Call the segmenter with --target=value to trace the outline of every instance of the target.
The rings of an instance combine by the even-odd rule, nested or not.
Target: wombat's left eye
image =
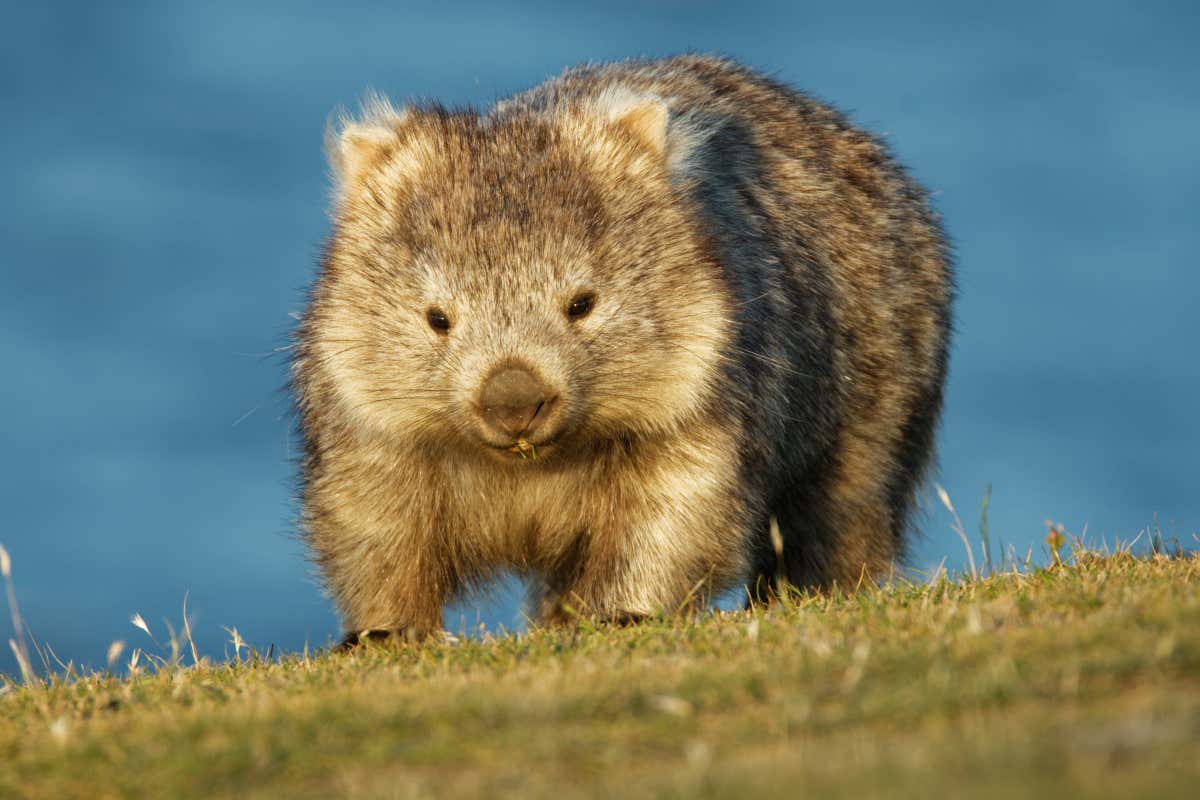
[[[572,321],[581,319],[589,314],[593,307],[595,302],[595,294],[588,291],[577,296],[571,301],[566,310],[567,315]]]
[[[427,322],[434,331],[440,334],[446,334],[449,330],[451,326],[451,320],[440,308],[432,307],[427,310],[426,315]]]

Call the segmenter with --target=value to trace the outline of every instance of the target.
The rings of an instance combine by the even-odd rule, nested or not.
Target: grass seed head
[[[537,458],[537,454],[536,447],[531,443],[524,439],[519,439],[508,451],[519,454],[523,460],[528,459],[533,460]]]

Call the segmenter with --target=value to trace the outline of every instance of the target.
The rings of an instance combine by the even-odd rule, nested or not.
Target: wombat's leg
[[[457,584],[457,571],[452,561],[428,532],[413,526],[411,530],[383,532],[358,538],[352,551],[341,554],[341,569],[331,574],[331,585],[342,614],[347,637],[362,632],[372,632],[375,638],[390,638],[413,641],[421,639],[441,628],[443,606]]]
[[[845,591],[887,577],[893,567],[899,540],[896,527],[903,522],[896,517],[887,486],[888,474],[879,464],[887,458],[875,445],[858,443],[847,435],[837,463],[830,469],[811,476],[808,482],[800,481],[779,495],[771,511],[777,518],[782,546],[782,566],[765,544],[768,533],[764,530],[757,579],[750,584],[760,589],[759,599],[770,600],[775,592],[761,590],[773,587],[780,576],[793,587],[827,590],[835,583]]]
[[[732,464],[723,472],[720,467],[731,459],[710,458],[701,445],[692,445],[688,451],[673,450],[671,457],[631,476],[629,485],[617,485],[604,507],[612,516],[596,515],[581,538],[578,548],[555,576],[548,576],[549,591],[541,606],[545,622],[567,622],[576,614],[614,622],[626,622],[661,613],[669,614],[708,600],[712,592],[744,578],[746,568],[740,506]]]
[[[414,554],[374,554],[375,561],[365,560],[347,569],[352,574],[344,574],[332,582],[338,605],[342,609],[345,634],[344,646],[356,644],[363,638],[377,640],[418,641],[441,628],[443,605],[450,593],[450,584],[441,568],[427,565],[428,559]]]
[[[458,586],[461,562],[448,543],[445,505],[436,488],[422,478],[424,473],[399,460],[384,462],[370,453],[330,451],[322,458],[322,469],[306,487],[305,503],[309,538],[330,593],[340,613],[348,644],[357,641],[360,633],[368,631],[405,640],[418,640],[441,628],[443,605]]]
[[[435,520],[395,512],[394,508],[365,503],[346,504],[346,499],[357,499],[344,492],[338,497],[342,502],[319,519],[321,523],[313,532],[312,541],[332,596],[340,612],[347,641],[356,641],[360,632],[394,632],[398,638],[413,640],[422,638],[441,628],[443,605],[458,584],[458,566],[443,546],[444,537],[434,536]]]
[[[856,435],[860,432],[852,427],[843,438],[837,465],[832,471],[822,493],[829,512],[828,519],[833,532],[823,584],[836,582],[843,589],[853,590],[856,586],[885,578],[892,569],[899,541],[896,528],[903,520],[897,518],[890,500],[889,484],[896,468],[893,448],[880,447],[879,436]]]
[[[593,531],[586,534],[590,541],[583,561],[572,580],[547,597],[542,606],[543,620],[548,623],[565,622],[578,615],[620,624],[629,624],[660,613],[671,614],[707,600],[715,583],[725,583],[729,566],[720,562],[731,557],[728,549],[721,557],[706,543],[696,542],[699,538],[713,539],[712,534],[704,533],[696,522],[670,524],[661,519],[621,531]]]

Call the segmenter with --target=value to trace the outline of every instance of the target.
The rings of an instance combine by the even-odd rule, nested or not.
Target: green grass
[[[1073,563],[973,579],[894,586],[829,597],[806,596],[759,612],[714,613],[699,619],[663,619],[632,627],[540,630],[519,636],[302,657],[182,666],[141,660],[141,675],[59,678],[25,687],[11,682],[0,701],[0,797],[93,797],[133,795],[171,797],[520,797],[987,796],[1193,797],[1200,782],[1200,557],[1077,554]]]

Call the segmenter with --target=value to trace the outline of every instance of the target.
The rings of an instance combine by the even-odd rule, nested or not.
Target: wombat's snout
[[[480,396],[478,407],[480,415],[489,429],[509,441],[532,437],[551,415],[559,396],[526,368],[518,366],[509,366],[496,371],[485,381]]]

